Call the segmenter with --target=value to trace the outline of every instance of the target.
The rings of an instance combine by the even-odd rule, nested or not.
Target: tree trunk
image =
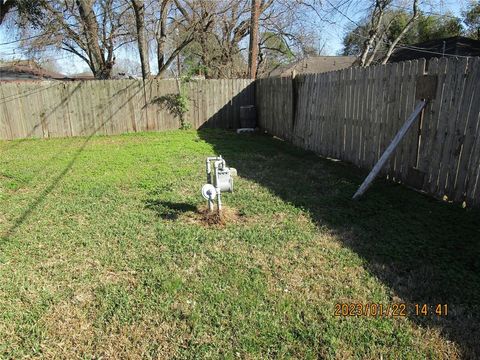
[[[91,64],[91,68],[95,78],[102,79],[107,79],[111,77],[111,65],[106,62],[99,44],[98,33],[98,25],[96,17],[93,11],[93,5],[92,0],[75,0],[79,10],[80,18],[84,27],[88,52],[87,53]]]
[[[163,69],[165,61],[165,38],[159,37],[157,40],[157,60],[158,70],[157,77],[161,75],[160,71]]]
[[[166,9],[168,4],[170,0],[163,0],[161,4],[160,15],[159,27],[158,27],[156,40],[157,42],[157,60],[158,70],[157,77],[160,77],[165,70],[165,48],[167,37],[166,29],[167,25],[166,23],[167,17],[167,13]]]
[[[252,0],[251,11],[250,36],[249,46],[248,71],[248,77],[252,79],[256,78],[257,69],[258,47],[258,32],[259,24],[260,0]]]
[[[150,69],[147,40],[145,33],[145,27],[144,0],[130,0],[135,14],[135,18],[137,37],[137,41],[140,59],[141,65],[142,75],[143,79],[147,79],[150,75]]]
[[[385,56],[382,61],[382,64],[386,64],[393,52],[398,43],[401,39],[408,31],[412,26],[419,16],[418,9],[417,10],[418,0],[414,0],[413,5],[413,10],[412,17],[411,17],[406,25],[400,33],[394,40],[390,45]]]
[[[373,61],[374,59],[375,61],[375,57],[381,45],[384,34],[383,32],[383,34],[378,37],[380,38],[378,38],[374,48],[368,59],[365,64],[365,66],[370,66]]]
[[[380,28],[384,13],[385,9],[391,0],[376,0],[374,11],[373,10],[371,21],[371,28],[369,32],[369,37],[364,43],[364,48],[360,57],[360,66],[366,66],[367,58],[370,49],[378,34]]]

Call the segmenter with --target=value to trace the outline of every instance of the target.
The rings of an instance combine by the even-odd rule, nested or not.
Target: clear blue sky
[[[329,22],[320,22],[318,31],[320,36],[325,44],[324,53],[328,55],[335,55],[342,50],[342,39],[348,28],[352,26],[352,22],[339,12],[333,11],[333,15],[329,18]],[[460,16],[462,11],[466,8],[470,0],[423,0],[421,6],[422,10],[435,13],[444,13],[448,12],[452,13],[456,16]],[[61,69],[61,71],[67,74],[72,74],[87,71],[88,67],[85,63],[76,57],[64,52],[53,55]],[[13,58],[19,58],[22,52],[18,44],[13,44],[0,46],[0,58],[6,59]],[[344,14],[354,21],[359,21],[364,15],[364,10],[360,7],[356,7],[344,10]],[[136,61],[138,56],[137,53],[131,49],[121,49],[117,54],[117,58],[128,58]],[[6,28],[2,27],[0,30],[0,43],[4,43],[13,39]],[[335,4],[336,0],[330,0],[331,3]],[[328,0],[323,2],[328,5]]]

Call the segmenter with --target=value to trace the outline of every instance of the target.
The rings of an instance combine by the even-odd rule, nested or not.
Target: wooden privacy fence
[[[364,68],[351,68],[329,73],[301,75],[294,78],[272,78],[258,80],[256,86],[256,100],[259,124],[270,133],[323,156],[349,161],[362,168],[371,169],[414,108],[419,98],[430,97],[427,105],[418,122],[407,134],[383,170],[383,174],[392,180],[405,183],[438,197],[460,202],[465,201],[469,206],[480,205],[480,117],[480,58],[460,59],[430,59],[427,65],[424,59]],[[422,93],[434,83],[428,96]]]
[[[152,79],[144,82],[140,80],[118,80],[71,82],[50,81],[46,82],[18,82],[0,83],[0,139],[12,139],[34,137],[54,137],[87,136],[94,134],[108,135],[139,131],[178,129],[180,120],[167,109],[164,96],[178,93],[176,81],[172,80],[158,80]],[[235,128],[239,127],[239,106],[254,104],[254,92],[252,80],[238,79],[226,79],[224,80],[200,80],[187,83],[189,109],[184,118],[195,128],[206,127]]]

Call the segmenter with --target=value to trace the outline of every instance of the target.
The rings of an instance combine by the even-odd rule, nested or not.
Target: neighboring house
[[[352,56],[311,56],[300,60],[294,63],[278,67],[265,76],[275,77],[279,76],[280,77],[292,76],[292,74],[319,73],[327,72],[344,69],[352,66],[357,57]]]
[[[88,72],[84,72],[72,75],[69,75],[68,80],[75,81],[96,80],[92,72],[90,71],[86,71]]]
[[[397,62],[424,58],[427,60],[434,57],[442,57],[443,55],[476,56],[480,56],[480,41],[465,37],[457,36],[443,39],[437,39],[397,48],[390,58],[388,62]]]
[[[91,71],[72,75],[66,75],[47,70],[43,68],[36,62],[32,60],[15,60],[13,61],[0,62],[0,82],[15,81],[34,81],[49,80],[72,81],[96,80]],[[136,78],[120,72],[112,76],[112,79],[131,79]]]
[[[65,75],[44,69],[39,64],[32,60],[13,60],[15,61],[1,62],[0,65],[0,81],[21,81],[44,80],[63,80],[67,77]]]

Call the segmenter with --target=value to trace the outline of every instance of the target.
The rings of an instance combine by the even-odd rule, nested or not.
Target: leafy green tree
[[[467,28],[466,31],[466,35],[475,39],[480,40],[480,1],[472,1],[468,9],[463,14],[464,18],[464,22]]]
[[[462,35],[462,27],[461,20],[448,14],[441,16],[420,14],[418,19],[402,38],[401,43],[409,45],[430,40]],[[382,27],[382,35],[378,41],[381,41],[379,52],[385,51],[389,44],[395,39],[405,26],[411,16],[410,14],[403,10],[389,10],[384,17]],[[365,39],[368,35],[368,27],[367,23],[368,19],[364,19],[360,24],[361,26],[354,28],[346,34],[343,40],[343,55],[358,55],[363,47]]]
[[[390,25],[385,35],[387,42],[393,41],[401,32],[405,27],[410,17],[408,13],[402,10],[396,10],[388,14],[387,19]],[[417,31],[419,22],[422,21],[423,17],[424,16],[420,15],[416,25],[412,25],[414,26],[402,37],[402,43],[411,44],[418,42]]]
[[[418,22],[416,29],[416,42],[422,42],[435,39],[448,38],[446,37],[458,36],[462,34],[462,29],[461,20],[455,17],[451,17],[448,13],[447,16],[439,16],[435,15],[421,16]]]

